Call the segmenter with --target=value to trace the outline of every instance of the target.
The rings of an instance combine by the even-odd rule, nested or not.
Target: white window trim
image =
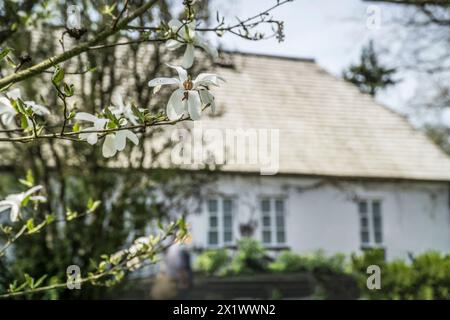
[[[359,228],[359,239],[362,248],[384,248],[385,241],[384,226],[383,202],[381,198],[375,197],[362,197],[357,200],[357,205]],[[373,203],[377,201],[380,205],[380,210],[381,224],[380,228],[382,241],[378,244],[375,240],[375,228],[373,224]],[[367,206],[367,225],[366,230],[369,236],[369,242],[363,242],[361,234],[363,230],[361,222],[361,213],[359,207],[361,201],[365,201]]]
[[[261,240],[262,245],[269,248],[274,247],[285,246],[287,243],[287,230],[286,226],[287,210],[287,197],[283,195],[262,195],[258,197],[259,218],[260,216],[259,222],[261,226],[260,234]],[[279,200],[283,201],[283,222],[284,242],[278,242],[277,237],[277,233],[279,230],[277,229],[276,220],[277,215],[275,202]],[[264,226],[263,221],[264,215],[262,209],[262,200],[270,200],[270,226],[268,227]],[[263,232],[268,230],[271,232],[271,242],[269,243],[264,242]]]
[[[210,248],[218,248],[235,244],[235,213],[237,208],[237,204],[236,200],[234,196],[210,196],[206,198],[205,205],[205,211],[207,218],[206,246]],[[231,200],[231,226],[229,230],[226,230],[224,224],[224,204],[223,204],[225,200]],[[210,222],[211,213],[209,210],[209,200],[213,200],[217,201],[217,227],[211,227]],[[217,244],[211,244],[209,240],[209,235],[210,231],[217,232]],[[225,242],[225,231],[231,231],[231,241]]]

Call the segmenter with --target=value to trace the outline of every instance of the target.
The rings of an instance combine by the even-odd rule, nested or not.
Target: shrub
[[[282,252],[273,263],[269,264],[269,269],[274,272],[280,273],[289,272],[300,272],[305,271],[333,273],[343,273],[347,271],[346,259],[344,254],[338,254],[327,257],[324,252],[320,250],[310,254],[302,256],[287,250]]]
[[[201,253],[197,258],[195,262],[195,269],[207,275],[214,275],[218,274],[223,273],[227,265],[228,265],[229,259],[226,249],[219,249],[215,250],[208,250]]]
[[[230,266],[229,273],[234,274],[251,274],[257,272],[262,272],[267,271],[268,260],[265,249],[263,247],[259,242],[253,239],[249,238],[244,238],[238,242],[238,249],[232,261]]]
[[[400,260],[395,260],[391,262],[386,262],[380,258],[379,252],[369,251],[360,257],[352,256],[353,267],[358,277],[360,287],[364,295],[371,299],[450,299],[450,256],[431,251],[414,257],[410,263]],[[365,270],[368,266],[374,264],[380,266],[381,270],[381,290],[368,290],[366,286],[367,275]]]
[[[281,252],[277,259],[268,266],[270,271],[278,273],[293,272],[308,271],[308,263],[307,259],[288,250],[284,250],[286,251]]]

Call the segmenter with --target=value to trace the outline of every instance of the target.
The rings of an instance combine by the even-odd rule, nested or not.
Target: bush
[[[223,273],[229,261],[229,258],[226,249],[218,249],[216,250],[211,250],[205,251],[198,256],[196,260],[195,266],[196,270],[197,270],[207,275],[215,275]]]
[[[263,272],[267,271],[268,260],[265,249],[263,247],[259,242],[253,239],[249,238],[244,238],[238,242],[238,249],[231,263],[228,273],[235,274],[251,274],[257,272]]]
[[[269,265],[269,269],[273,272],[280,273],[284,273],[306,271],[308,270],[308,263],[307,259],[288,250],[284,250],[286,251],[281,252],[275,261]]]
[[[304,256],[299,255],[287,250],[281,253],[274,262],[269,265],[269,269],[274,272],[280,273],[291,272],[301,272],[303,271],[333,273],[343,273],[347,271],[347,267],[345,255],[341,254],[336,254],[328,257],[320,250]]]
[[[365,296],[370,299],[406,299],[410,300],[415,299],[450,299],[450,256],[431,251],[417,256],[413,259],[411,263],[407,263],[401,260],[395,260],[391,262],[386,262],[375,252],[368,251],[362,256],[358,257],[352,256],[354,270],[358,275],[360,287]],[[366,286],[367,275],[366,272],[366,267],[373,264],[380,266],[381,270],[381,290],[368,290]]]

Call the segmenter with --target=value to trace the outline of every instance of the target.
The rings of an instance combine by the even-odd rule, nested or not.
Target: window
[[[230,198],[212,198],[207,200],[208,226],[208,245],[213,246],[217,246],[229,244],[233,243],[233,200]]]
[[[383,244],[382,226],[381,203],[379,200],[361,200],[358,204],[358,208],[360,219],[360,234],[361,242],[363,247],[370,247],[379,246]]]
[[[262,199],[260,204],[261,208],[261,215],[262,219],[261,223],[262,227],[262,241],[265,245],[269,245],[284,244],[286,240],[285,231],[285,203],[284,199],[268,198]]]

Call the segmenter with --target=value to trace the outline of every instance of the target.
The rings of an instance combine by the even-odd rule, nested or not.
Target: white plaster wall
[[[239,239],[239,224],[254,219],[260,223],[259,203],[258,199],[262,196],[281,196],[286,198],[286,229],[287,245],[296,252],[303,253],[321,249],[330,254],[339,252],[348,254],[360,251],[359,218],[357,204],[354,200],[356,197],[381,199],[382,203],[383,237],[388,259],[398,258],[407,258],[408,252],[415,254],[432,249],[450,253],[450,214],[448,200],[448,183],[398,182],[350,182],[294,177],[223,175],[213,184],[205,188],[204,194],[233,196],[236,201],[234,221],[234,237]],[[205,211],[190,215],[188,219],[193,237],[193,244],[197,247],[207,247],[207,216]],[[254,238],[262,239],[259,224],[254,233]]]

